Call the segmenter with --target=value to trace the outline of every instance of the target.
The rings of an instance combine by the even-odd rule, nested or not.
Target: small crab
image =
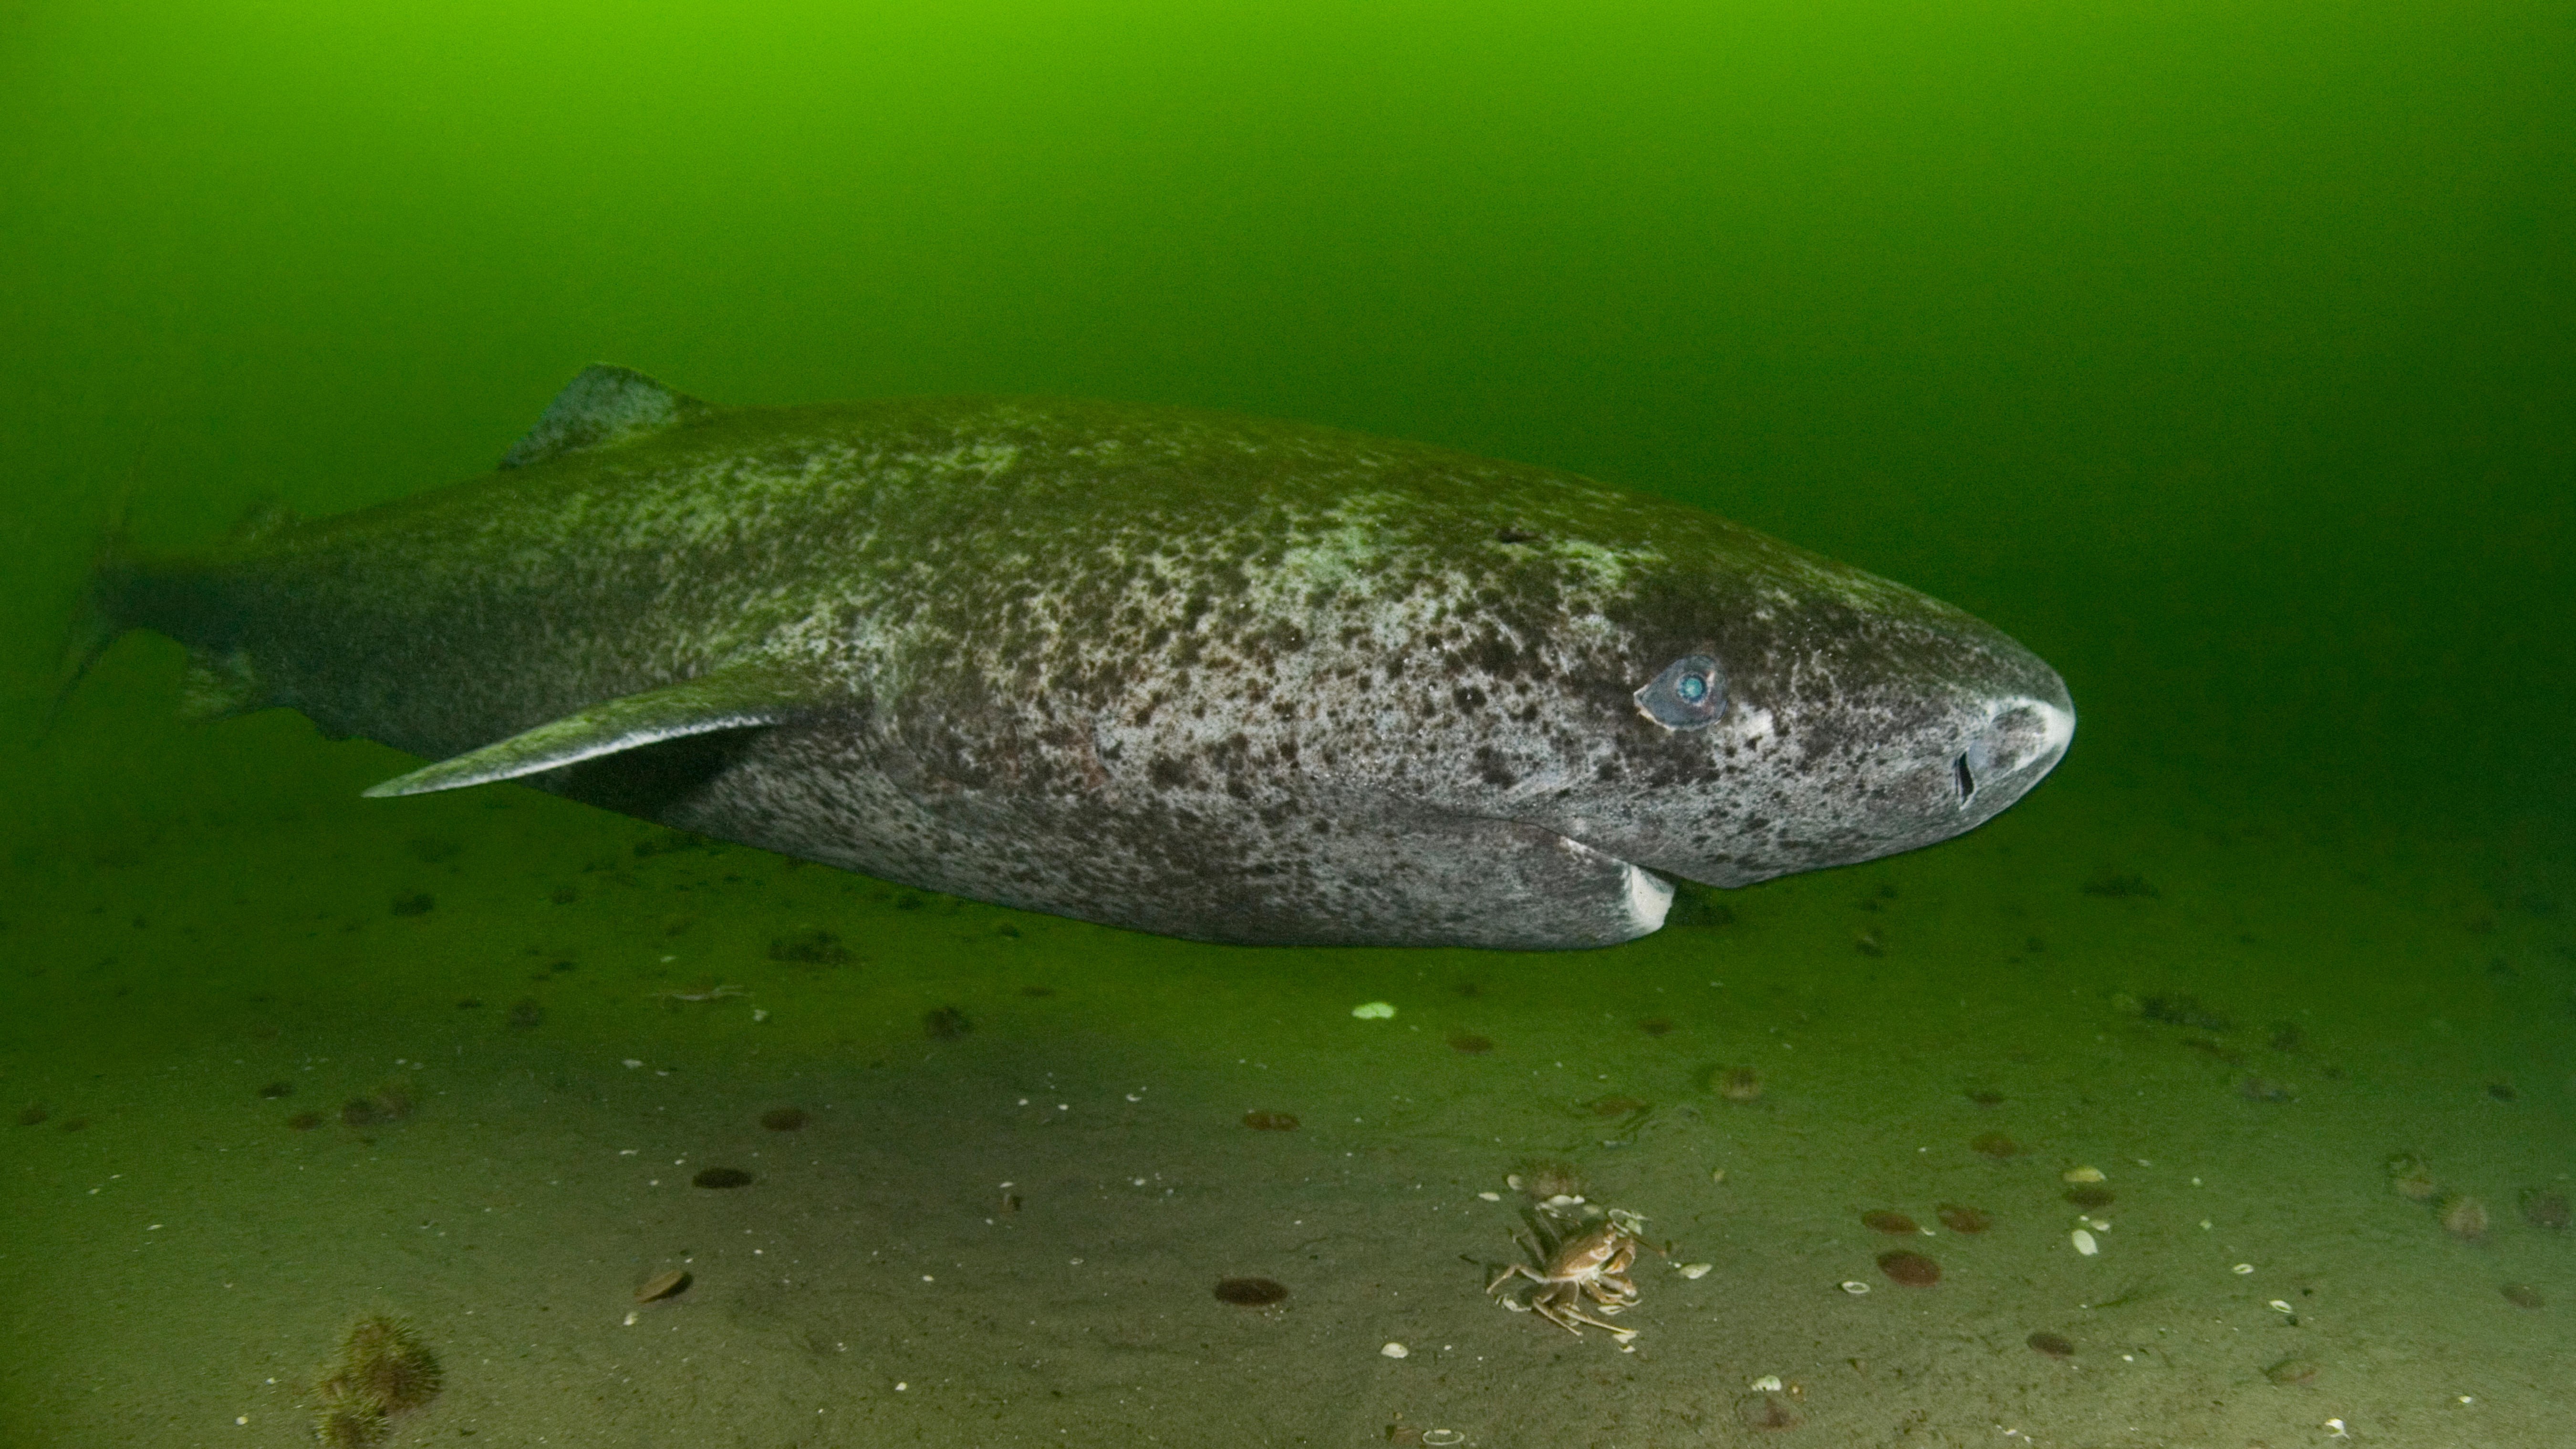
[[[1490,1281],[1486,1291],[1512,1312],[1535,1312],[1579,1336],[1582,1324],[1607,1329],[1626,1352],[1638,1332],[1606,1321],[1637,1301],[1641,1291],[1626,1274],[1637,1256],[1642,1216],[1612,1208],[1603,1221],[1583,1230],[1566,1232],[1550,1244],[1544,1232],[1525,1243],[1538,1265],[1509,1264]],[[1517,1278],[1526,1278],[1536,1286],[1516,1296],[1509,1289]]]

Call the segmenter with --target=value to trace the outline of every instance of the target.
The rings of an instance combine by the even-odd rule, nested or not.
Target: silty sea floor
[[[2576,895],[2502,850],[2228,807],[2086,769],[2084,757],[1987,830],[1927,853],[1693,900],[1663,934],[1617,950],[1562,955],[1225,949],[1160,940],[948,899],[671,833],[513,788],[383,803],[354,798],[403,759],[270,721],[294,779],[218,779],[199,800],[16,851],[0,923],[0,1276],[0,1440],[15,1445],[279,1446],[312,1442],[314,1380],[347,1323],[374,1311],[409,1319],[446,1368],[443,1392],[393,1425],[393,1445],[1061,1445],[1196,1444],[2289,1446],[2520,1446],[2564,1443],[2575,1332]],[[1520,1255],[1540,1163],[1646,1221],[1633,1349],[1498,1308],[1485,1283]],[[1937,1264],[1937,1284],[1900,1283],[1879,1260],[1904,1251]],[[1277,1303],[1225,1302],[1221,1279],[1276,1282]],[[683,1291],[639,1304],[637,1287],[678,1269]]]

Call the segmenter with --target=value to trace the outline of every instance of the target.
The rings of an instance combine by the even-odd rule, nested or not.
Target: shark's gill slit
[[[1963,808],[1973,799],[1977,786],[1967,755],[1963,754],[1954,759],[1954,775],[1960,803]]]

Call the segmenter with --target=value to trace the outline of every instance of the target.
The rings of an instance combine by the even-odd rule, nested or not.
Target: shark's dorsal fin
[[[583,370],[559,392],[529,432],[500,459],[501,469],[522,467],[579,452],[611,447],[712,416],[714,409],[701,400],[682,394],[637,371],[598,363]]]
[[[502,740],[378,784],[362,792],[368,798],[423,794],[512,779],[671,739],[723,730],[781,724],[810,712],[820,703],[811,671],[764,657],[724,667],[705,675],[609,700]]]

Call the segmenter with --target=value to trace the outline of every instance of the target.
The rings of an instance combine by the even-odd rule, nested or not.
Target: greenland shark
[[[1165,935],[1233,943],[1595,948],[1658,930],[1678,879],[1724,887],[1921,848],[1979,826],[2029,791],[2069,747],[2075,715],[2060,676],[2005,634],[1946,604],[1694,508],[1560,472],[1330,429],[1172,408],[1044,399],[896,400],[769,408],[714,407],[625,368],[597,366],[575,377],[490,475],[326,520],[267,519],[200,553],[148,557],[111,540],[94,574],[69,656],[71,681],[124,631],[156,630],[188,647],[183,709],[199,719],[285,706],[333,737],[363,736],[435,762],[366,791],[392,797],[511,781],[657,822],[945,893]]]

